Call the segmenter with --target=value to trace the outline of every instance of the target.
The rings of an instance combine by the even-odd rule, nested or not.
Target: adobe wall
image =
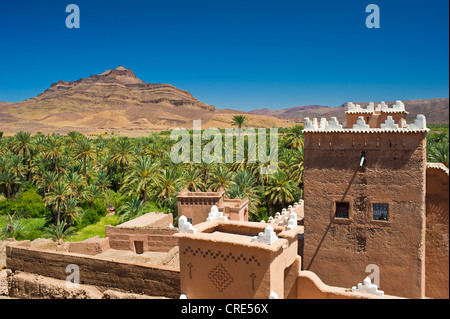
[[[427,180],[426,189],[426,246],[425,250],[426,254],[426,297],[449,299],[449,176],[444,170],[437,168],[427,168],[426,176]]]
[[[297,283],[296,288],[297,286],[297,299],[403,299],[400,297],[390,295],[378,296],[369,294],[365,294],[356,292],[352,292],[351,289],[348,289],[340,287],[335,287],[324,284],[318,276],[314,273],[310,271],[300,271],[298,274]]]
[[[144,252],[150,251],[167,252],[169,251],[178,244],[177,239],[172,235],[178,232],[178,228],[165,228],[143,227],[117,227],[109,225],[105,227],[105,233],[109,240],[109,244],[110,248],[120,250],[129,250],[135,252],[135,248],[134,241],[142,241],[144,246]]]
[[[123,261],[113,261],[89,256],[63,252],[54,252],[16,246],[6,246],[7,262],[7,267],[13,271],[21,271],[62,280],[65,280],[69,274],[65,272],[68,265],[73,264],[78,265],[80,272],[80,284],[121,289],[129,292],[154,296],[163,296],[173,298],[178,298],[180,294],[180,275],[178,270],[163,266],[158,266],[141,263],[131,263]]]
[[[313,271],[328,285],[342,287],[350,287],[362,281],[368,274],[364,271],[369,264],[376,264],[380,269],[380,289],[391,295],[418,298],[424,297],[425,203],[426,133],[390,133],[386,132],[368,133],[351,133],[347,132],[327,133],[312,133],[304,132],[305,140],[304,173],[305,228],[303,269]],[[372,221],[372,203],[389,203],[390,216],[388,221]],[[334,201],[347,201],[350,205],[350,218],[346,220],[334,218]],[[359,166],[361,157],[363,150],[366,155],[363,170]]]
[[[196,226],[197,232],[193,234],[187,233],[178,233],[179,243],[181,293],[186,294],[189,299],[267,299],[273,290],[281,299],[289,295],[294,285],[296,276],[287,269],[294,263],[297,252],[297,228],[287,231],[283,227],[277,226],[273,227],[280,237],[271,245],[253,242],[252,237],[263,231],[267,225],[262,223],[239,222],[227,221],[225,222],[206,222]],[[284,277],[290,273],[288,280]]]
[[[87,239],[81,242],[65,242],[59,246],[59,251],[64,251],[81,254],[90,255],[96,255],[101,253],[105,251],[110,248],[109,242],[109,238],[100,238],[98,236]]]
[[[192,220],[193,225],[204,222],[207,218],[213,205],[217,205],[220,201],[222,197],[212,197],[208,198],[198,197],[193,196],[191,197],[186,197],[178,198],[177,206],[178,210],[178,216],[183,216],[183,215]]]

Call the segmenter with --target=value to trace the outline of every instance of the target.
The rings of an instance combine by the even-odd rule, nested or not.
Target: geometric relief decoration
[[[219,292],[223,292],[233,281],[233,279],[226,269],[220,263],[209,272],[208,277],[210,280],[219,291]]]
[[[226,253],[222,253],[221,251],[215,252],[211,251],[210,249],[206,250],[199,248],[196,249],[189,246],[182,252],[183,255],[190,254],[194,256],[194,257],[198,255],[204,258],[208,257],[212,257],[212,259],[221,259],[226,262],[229,260],[238,263],[238,262],[248,264],[254,263],[258,266],[261,266],[260,262],[253,256],[249,257],[242,254],[238,255],[234,255],[232,252]]]

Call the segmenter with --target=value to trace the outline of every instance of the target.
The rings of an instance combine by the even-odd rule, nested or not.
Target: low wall
[[[111,249],[124,250],[130,250],[135,252],[134,241],[143,241],[143,251],[145,252],[150,251],[165,252],[169,251],[178,244],[177,238],[173,237],[173,234],[178,233],[178,228],[164,228],[142,227],[116,227],[107,225],[105,228],[106,237],[109,237],[109,245]]]
[[[63,243],[60,247],[61,251],[64,251],[74,253],[89,255],[96,255],[102,253],[110,248],[109,242],[109,238],[100,238],[96,236],[81,242],[67,242]]]
[[[6,253],[7,257],[6,262],[7,268],[13,271],[21,271],[62,280],[66,280],[70,273],[66,273],[66,267],[71,264],[78,265],[80,272],[80,284],[90,285],[94,286],[115,288],[138,294],[143,294],[151,296],[162,296],[172,298],[178,298],[180,294],[180,274],[178,270],[168,267],[151,265],[143,263],[133,263],[122,261],[116,261],[98,258],[91,256],[81,255],[73,253],[47,251],[17,246],[6,246]]]
[[[324,284],[318,276],[314,273],[310,271],[300,271],[298,275],[297,282],[297,299],[404,299],[396,296],[385,295],[381,297],[374,295],[352,292],[348,289],[339,287],[335,287]]]

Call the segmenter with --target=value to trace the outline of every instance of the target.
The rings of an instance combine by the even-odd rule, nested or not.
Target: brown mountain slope
[[[256,127],[283,127],[291,125],[285,120],[270,116],[249,114],[244,112],[217,109],[213,106],[199,101],[188,92],[177,88],[169,84],[157,84],[147,83],[137,78],[133,71],[120,66],[116,69],[108,70],[100,74],[70,82],[60,81],[51,85],[49,89],[31,99],[16,103],[0,103],[0,131],[4,131],[7,136],[20,130],[34,133],[38,131],[45,133],[58,132],[64,134],[74,130],[86,134],[95,134],[112,131],[131,136],[145,135],[151,132],[172,129],[178,127],[192,128],[192,120],[202,120],[202,127],[231,127],[231,119],[234,114],[246,114],[249,119],[249,124]]]
[[[251,111],[250,114],[261,114],[269,116],[276,116],[280,118],[290,119],[294,120],[301,121],[306,117],[315,118],[327,118],[336,117],[341,122],[345,124],[346,120],[345,112],[347,108],[347,103],[346,103],[338,107],[334,107],[315,105],[300,106],[277,110],[264,109]],[[432,124],[449,124],[449,98],[439,98],[437,99],[403,101],[406,109],[409,113],[407,117],[407,121],[411,121],[415,119],[417,114],[424,114],[427,119],[427,123]],[[355,104],[359,104],[363,107],[367,106],[369,102],[355,102]],[[391,101],[386,103],[389,105],[395,104],[395,102]],[[376,105],[381,102],[375,102]]]

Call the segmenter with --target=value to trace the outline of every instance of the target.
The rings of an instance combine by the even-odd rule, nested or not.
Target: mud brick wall
[[[120,250],[129,250],[134,251],[134,241],[144,241],[144,251],[152,251],[167,252],[169,251],[178,244],[177,239],[171,235],[178,233],[178,228],[170,228],[138,227],[122,227],[106,226],[105,231],[109,241],[110,248]]]
[[[426,175],[426,237],[425,257],[426,261],[425,269],[426,273],[426,296],[432,298],[449,299],[449,175],[441,169],[437,168],[427,168]]]
[[[150,265],[142,263],[133,263],[122,261],[114,261],[64,252],[56,252],[13,246],[8,246],[6,251],[7,255],[7,267],[13,271],[21,271],[36,274],[61,280],[65,280],[71,274],[65,272],[68,265],[73,264],[78,265],[80,272],[80,284],[92,285],[102,287],[107,287],[125,290],[125,291],[140,294],[144,294],[152,296],[162,296],[172,298],[179,298],[180,292],[180,274],[178,270],[169,267]]]
[[[316,273],[326,285],[342,287],[351,287],[362,281],[369,273],[365,268],[372,263],[380,268],[380,288],[387,294],[411,298],[423,298],[425,290],[425,204],[426,132],[414,133],[353,133],[337,132],[335,133],[305,133],[304,180],[305,226],[303,263],[304,269]],[[385,221],[373,220],[373,204],[389,204],[389,219]],[[335,214],[337,202],[346,202],[349,206],[349,218],[337,218]],[[365,155],[364,167],[359,166],[363,151]]]

